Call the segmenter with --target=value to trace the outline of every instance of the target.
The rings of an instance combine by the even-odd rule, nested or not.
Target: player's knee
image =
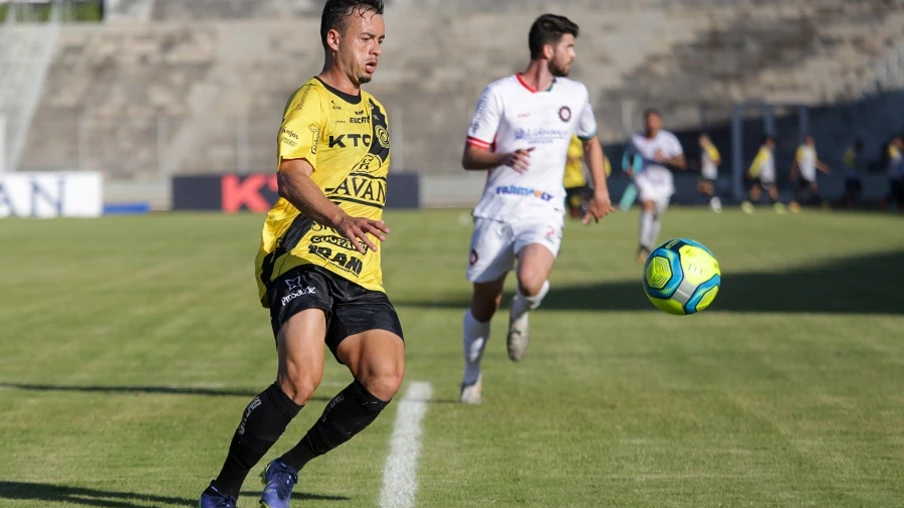
[[[323,375],[312,373],[295,372],[279,373],[277,380],[278,384],[284,393],[293,400],[293,402],[299,405],[305,405],[319,386]]]
[[[383,401],[389,401],[394,397],[400,388],[404,377],[404,368],[396,368],[394,369],[388,369],[370,374],[360,381],[370,394]]]
[[[655,202],[651,200],[648,200],[643,202],[643,210],[649,212],[655,212],[656,206],[655,207]]]
[[[531,297],[538,295],[541,291],[545,281],[545,275],[537,270],[526,269],[519,273],[519,287],[521,292],[524,296]]]

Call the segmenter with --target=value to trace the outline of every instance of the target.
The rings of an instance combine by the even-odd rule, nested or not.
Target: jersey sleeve
[[[715,163],[721,162],[721,156],[717,148],[713,145],[709,145],[706,149],[706,151],[710,159]]]
[[[467,144],[489,150],[494,143],[503,113],[502,105],[498,95],[492,87],[488,86],[484,90],[477,104],[476,110],[469,127],[467,139]]]
[[[768,152],[765,148],[761,148],[753,161],[749,170],[749,174],[754,177],[757,177],[765,164],[768,157]]]
[[[669,151],[671,152],[666,155],[669,157],[674,157],[679,156],[684,154],[683,148],[680,142],[676,136],[672,135],[670,136]]]
[[[593,109],[590,100],[589,92],[587,92],[585,87],[586,100],[578,119],[575,134],[583,140],[589,140],[596,136],[598,129]]]
[[[321,97],[318,91],[311,87],[301,92],[300,99],[293,101],[284,119],[279,131],[278,148],[279,160],[306,159],[313,167],[317,168],[317,156],[319,140],[327,122],[321,106]]]
[[[801,163],[802,163],[805,157],[805,155],[803,147],[799,147],[796,152],[795,158],[796,162]]]

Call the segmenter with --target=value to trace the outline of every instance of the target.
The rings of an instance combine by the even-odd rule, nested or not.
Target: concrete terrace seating
[[[883,70],[882,62],[897,61],[904,32],[904,1],[828,0],[580,0],[543,3],[531,0],[433,2],[429,0],[390,0],[387,15],[390,32],[376,80],[367,86],[389,109],[396,170],[456,171],[467,124],[483,84],[521,69],[527,61],[526,31],[536,15],[550,9],[579,21],[582,29],[574,75],[590,87],[605,142],[623,140],[622,104],[658,105],[674,129],[699,125],[701,102],[720,106],[724,118],[732,102],[747,99],[785,100],[816,105],[857,99],[879,80],[885,87],[904,86],[900,76]],[[280,0],[200,1],[155,0],[150,23],[119,22],[97,27],[64,27],[41,105],[34,120],[25,161],[31,168],[47,168],[81,158],[114,178],[162,178],[169,174],[242,170],[273,171],[276,134],[283,105],[295,88],[320,69],[318,2]],[[208,19],[228,21],[184,21],[209,4]],[[56,141],[51,148],[38,141],[49,135]]]

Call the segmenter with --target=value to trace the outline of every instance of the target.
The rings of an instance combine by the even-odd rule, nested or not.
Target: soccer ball
[[[715,299],[721,283],[721,272],[718,262],[709,249],[697,242],[687,239],[673,239],[664,243],[652,251],[644,265],[643,276],[643,284],[646,295],[655,306],[666,313],[677,315],[685,315],[697,313],[707,308]]]

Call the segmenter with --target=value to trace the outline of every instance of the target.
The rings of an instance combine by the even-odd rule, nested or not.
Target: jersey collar
[[[537,93],[538,91],[527,83],[523,78],[522,73],[516,73],[515,77],[522,86],[532,93]],[[544,91],[548,92],[551,91],[557,80],[558,79],[554,77],[553,81],[549,88]]]
[[[320,78],[319,77],[315,77],[324,87],[332,93],[350,104],[355,105],[359,104],[361,102],[362,98],[360,91],[358,95],[352,95],[341,91],[329,85]]]

